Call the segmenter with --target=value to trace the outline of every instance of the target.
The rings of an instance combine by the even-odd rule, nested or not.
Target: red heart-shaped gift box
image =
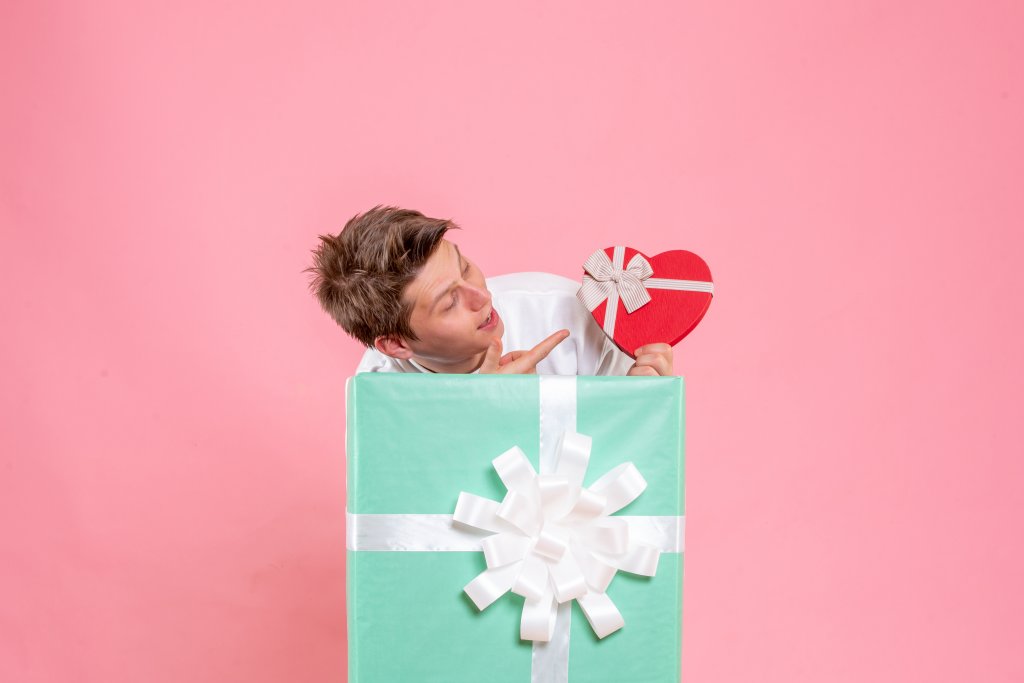
[[[652,343],[676,344],[693,330],[708,310],[713,294],[713,284],[709,267],[698,255],[684,250],[671,250],[649,257],[630,247],[617,246],[595,252],[586,263],[580,298],[588,307],[597,322],[622,351],[635,358],[635,351],[642,346]],[[651,299],[631,313],[627,311],[626,301],[641,295],[636,293],[638,285],[644,288]],[[614,315],[608,318],[609,300],[615,303]]]

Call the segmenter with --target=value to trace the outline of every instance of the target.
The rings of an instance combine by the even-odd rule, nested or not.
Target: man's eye
[[[451,310],[456,305],[457,301],[457,294],[453,294],[451,303],[450,304],[446,309],[447,310]]]

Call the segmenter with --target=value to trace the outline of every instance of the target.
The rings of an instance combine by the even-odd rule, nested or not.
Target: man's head
[[[504,325],[496,313],[492,318],[491,298],[480,270],[460,253],[457,246],[443,238],[447,230],[459,227],[449,220],[429,218],[416,211],[380,206],[352,218],[337,236],[320,236],[321,243],[314,253],[311,288],[326,312],[348,333],[363,343],[395,358],[416,359],[429,368],[444,372],[468,372],[479,366],[492,339],[501,337]]]

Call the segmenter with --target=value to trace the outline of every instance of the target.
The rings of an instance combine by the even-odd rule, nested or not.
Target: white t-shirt
[[[518,350],[528,350],[559,329],[569,329],[570,337],[557,345],[549,355],[536,366],[537,374],[624,376],[635,361],[620,351],[603,332],[590,313],[576,298],[579,283],[564,277],[545,273],[515,273],[486,279],[487,285],[492,295],[493,305],[501,315],[505,328],[502,340],[503,353]],[[355,372],[431,372],[414,361],[391,358],[369,347]]]

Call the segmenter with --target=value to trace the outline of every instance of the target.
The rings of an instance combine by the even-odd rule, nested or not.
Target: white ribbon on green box
[[[576,599],[599,639],[623,627],[623,618],[605,591],[618,569],[653,577],[660,553],[682,553],[684,516],[610,515],[639,497],[647,484],[633,463],[622,463],[585,489],[582,484],[590,453],[590,438],[576,433],[576,377],[539,377],[540,395],[540,475],[535,472],[521,449],[514,447],[494,459],[494,465],[509,492],[501,503],[462,492],[454,514],[347,514],[347,547],[354,551],[484,552],[489,567],[464,588],[479,609],[484,609],[510,589],[526,599],[521,620],[521,638],[534,641],[531,674],[531,683],[568,683],[571,601]]]

